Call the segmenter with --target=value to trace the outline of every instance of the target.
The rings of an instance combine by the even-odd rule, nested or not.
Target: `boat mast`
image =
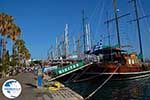
[[[56,41],[57,53],[57,58],[61,57],[61,41],[57,41],[60,40],[60,37],[56,37]]]
[[[59,53],[58,44],[58,37],[56,37],[56,57],[57,59],[59,55],[58,51]]]
[[[64,54],[65,56],[66,58],[69,53],[69,45],[68,32],[68,24],[66,24],[65,28],[64,39],[65,50],[65,54]]]
[[[120,38],[119,28],[119,24],[117,12],[117,0],[113,0],[114,11],[116,24],[116,25],[117,34],[118,44],[119,49],[121,47]]]
[[[90,31],[90,24],[86,24],[86,49],[87,51],[91,49],[91,44]]]
[[[82,28],[83,26],[83,51],[84,49],[83,53],[87,52],[86,51],[86,37],[85,24],[85,20],[84,9],[82,12],[82,23],[83,21],[82,25],[83,24]]]
[[[81,52],[79,51],[81,50],[80,47],[81,47],[80,44],[80,34],[79,32],[77,42],[77,46],[76,51],[77,49],[77,53],[79,56]]]
[[[50,47],[51,50],[49,55],[51,60],[55,59],[54,58],[53,50],[53,46],[51,44],[51,49]]]
[[[73,54],[76,54],[76,41],[74,36],[73,39]]]
[[[140,26],[139,17],[138,13],[137,4],[136,0],[133,0],[135,11],[136,16],[136,20],[138,32],[139,38],[140,52],[141,58],[141,62],[143,62],[143,51],[142,47],[141,34]]]
[[[111,45],[110,36],[109,25],[109,21],[107,21],[106,24],[107,24],[107,28],[108,40],[109,48]],[[107,20],[109,20],[109,16],[107,11],[106,16],[107,16]]]
[[[89,37],[89,49],[91,50],[92,45],[91,40],[91,34],[92,36],[91,32],[91,28],[89,23],[88,25],[88,29],[89,35],[88,33]]]

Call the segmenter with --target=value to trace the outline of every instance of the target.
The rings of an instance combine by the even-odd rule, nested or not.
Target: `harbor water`
[[[145,77],[147,78],[142,78],[133,80],[119,81],[110,81],[107,83],[98,91],[89,99],[92,100],[150,100],[150,77]],[[89,81],[77,83],[70,83],[65,85],[67,85],[73,89],[75,91],[80,94],[84,97],[86,97],[91,93],[98,87],[99,87],[102,82],[101,80],[92,80],[94,81]]]

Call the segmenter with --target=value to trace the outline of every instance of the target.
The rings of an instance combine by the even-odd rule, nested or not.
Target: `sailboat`
[[[112,79],[116,80],[120,80],[133,79],[145,77],[150,76],[150,65],[149,63],[145,63],[143,59],[143,51],[141,37],[140,26],[138,13],[137,4],[136,0],[132,0],[132,1],[134,5],[136,17],[135,22],[136,20],[137,25],[139,41],[140,51],[140,59],[139,56],[136,52],[131,53],[127,53],[127,51],[121,49],[120,38],[118,22],[117,7],[116,0],[113,0],[114,10],[116,26],[118,42],[118,46],[116,47],[109,47],[101,48],[99,47],[100,49],[95,48],[95,50],[88,51],[88,54],[92,54],[97,55],[97,56],[99,59],[99,61],[88,67],[86,71],[84,71],[84,73],[80,78],[75,80],[76,82],[83,81],[96,78],[104,78],[105,76],[107,77],[113,74],[113,78]],[[114,70],[117,69],[116,71]],[[86,75],[86,79],[85,77]]]
[[[108,47],[102,48],[98,46],[96,46],[91,50],[84,52],[88,57],[91,55],[95,55],[94,58],[95,56],[97,60],[93,60],[93,58],[89,60],[88,58],[83,59],[83,61],[72,64],[62,68],[58,69],[53,72],[55,75],[55,77],[49,80],[51,81],[52,80],[59,79],[63,81],[80,82],[87,81],[95,79],[105,79],[105,77],[108,77],[112,75],[113,73],[113,77],[110,79],[117,80],[124,80],[135,79],[150,76],[150,63],[145,63],[143,59],[143,53],[141,37],[138,12],[136,0],[132,0],[133,4],[134,3],[136,18],[135,20],[137,24],[138,34],[139,38],[140,54],[140,58],[139,60],[139,55],[135,52],[131,53],[127,53],[127,51],[123,50],[122,49],[120,42],[120,38],[118,21],[117,8],[116,0],[113,0],[114,10],[116,26],[117,34],[118,45],[114,47]],[[87,39],[83,38],[85,44],[86,41],[86,40]],[[84,43],[84,48],[85,50],[86,46]],[[83,23],[83,28],[85,27]],[[82,32],[85,33],[85,30]],[[83,21],[84,23],[84,19],[83,17]],[[85,35],[84,35],[85,37],[87,36]]]

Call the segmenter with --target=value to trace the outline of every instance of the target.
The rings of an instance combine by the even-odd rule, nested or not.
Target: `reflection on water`
[[[150,100],[150,78],[144,78],[136,80],[120,81],[111,81],[104,85],[104,87],[99,90],[94,96],[89,99],[92,100]],[[103,81],[97,80],[93,81],[89,81],[85,83],[71,83],[68,85],[67,83],[67,85],[80,94],[85,97],[86,97],[99,86],[102,82]]]

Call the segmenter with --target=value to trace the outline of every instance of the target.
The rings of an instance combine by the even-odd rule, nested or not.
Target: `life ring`
[[[54,91],[56,91],[60,89],[61,87],[61,83],[57,82],[56,82],[50,86],[49,87],[48,89]]]

